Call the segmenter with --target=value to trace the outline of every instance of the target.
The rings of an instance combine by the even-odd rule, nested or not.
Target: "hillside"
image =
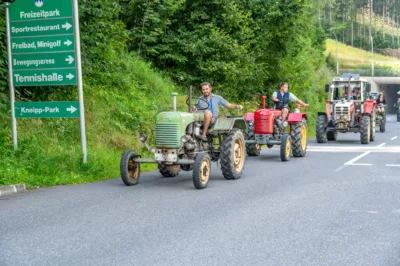
[[[360,49],[338,42],[337,46],[338,50],[339,68],[342,69],[369,69],[371,64],[372,53],[364,50]],[[400,59],[393,57],[387,56],[380,54],[374,54],[373,56],[375,69],[379,70],[396,71],[400,66]],[[336,56],[336,41],[329,38],[326,42],[326,47],[325,54],[326,56],[330,55],[331,63],[335,64]]]

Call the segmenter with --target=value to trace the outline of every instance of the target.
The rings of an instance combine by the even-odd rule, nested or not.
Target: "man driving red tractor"
[[[280,85],[280,90],[276,91],[272,94],[272,99],[276,104],[275,109],[280,110],[282,110],[282,122],[286,122],[287,117],[289,112],[288,107],[289,101],[295,102],[301,105],[306,107],[310,105],[306,104],[296,97],[293,93],[289,92],[288,91],[288,83],[284,82],[283,81]]]

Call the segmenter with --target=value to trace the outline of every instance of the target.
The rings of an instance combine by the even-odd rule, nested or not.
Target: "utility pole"
[[[336,74],[339,75],[339,70],[338,55],[338,41],[337,36],[333,31],[332,34],[334,34],[336,41]]]
[[[371,75],[374,76],[374,70],[373,53],[373,39],[371,30],[372,18],[372,1],[374,0],[370,0],[370,16],[369,33],[370,37],[371,53],[372,53],[371,56]]]

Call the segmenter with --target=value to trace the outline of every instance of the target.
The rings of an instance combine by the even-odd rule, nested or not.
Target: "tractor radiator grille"
[[[348,115],[349,111],[349,107],[337,106],[335,109],[336,116],[341,115]]]
[[[156,127],[156,147],[161,148],[178,148],[179,146],[179,141],[178,134],[177,125],[171,124],[157,124]]]

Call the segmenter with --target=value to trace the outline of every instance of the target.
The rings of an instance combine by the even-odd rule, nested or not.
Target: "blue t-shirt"
[[[226,107],[226,106],[228,103],[223,97],[215,94],[211,94],[210,102],[208,102],[207,98],[204,96],[199,97],[199,98],[196,103],[197,106],[202,109],[207,107],[206,101],[207,102],[209,103],[208,110],[210,110],[212,112],[212,116],[216,118],[218,118],[219,110],[219,106]],[[207,111],[205,110],[198,110],[201,111]],[[199,100],[199,99],[203,99],[204,100]]]

